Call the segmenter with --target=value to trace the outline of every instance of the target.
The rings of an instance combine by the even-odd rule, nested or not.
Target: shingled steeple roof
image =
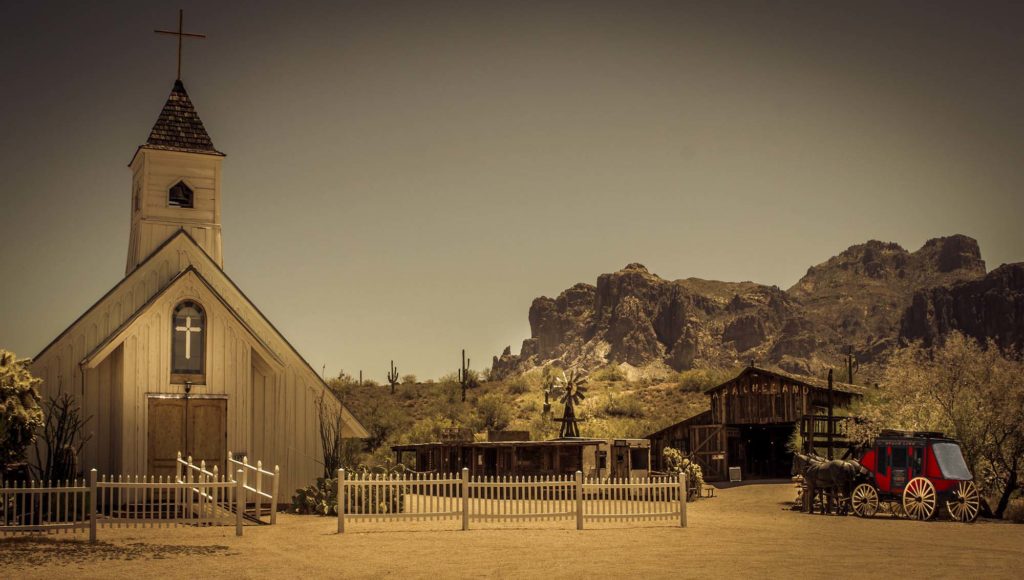
[[[196,111],[180,79],[176,80],[173,88],[150,134],[144,147],[178,151],[223,155],[214,148],[212,141]]]

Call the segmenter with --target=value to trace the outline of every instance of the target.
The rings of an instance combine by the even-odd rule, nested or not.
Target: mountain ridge
[[[789,289],[747,281],[734,282],[689,278],[666,281],[636,261],[615,272],[598,275],[596,284],[576,283],[553,298],[542,296],[533,300],[529,310],[531,336],[523,341],[519,354],[512,353],[510,346],[493,358],[492,377],[501,378],[555,362],[592,368],[611,363],[627,363],[634,366],[662,365],[678,371],[694,368],[720,368],[754,360],[796,373],[813,374],[851,351],[863,363],[877,362],[901,342],[927,331],[929,300],[944,300],[945,294],[928,294],[930,290],[983,280],[988,276],[977,240],[961,234],[930,239],[913,253],[895,243],[872,240],[854,245],[813,267]],[[1004,275],[1002,281],[990,285],[1011,296],[999,312],[1017,312],[1016,278]],[[934,335],[951,326],[954,315],[939,307],[939,323],[932,324]],[[917,316],[917,326],[903,321],[914,304],[925,311]],[[962,290],[961,301],[972,301],[970,290]]]

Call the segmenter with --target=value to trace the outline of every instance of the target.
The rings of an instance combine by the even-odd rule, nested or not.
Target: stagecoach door
[[[889,464],[891,459],[889,453],[889,448],[886,446],[879,446],[876,450],[876,461],[875,475],[877,488],[884,492],[888,492],[890,488]]]

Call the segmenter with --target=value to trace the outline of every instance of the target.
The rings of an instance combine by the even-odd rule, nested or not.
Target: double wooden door
[[[148,404],[148,428],[147,439],[148,461],[148,474],[160,476],[174,475],[176,471],[175,462],[179,451],[185,457],[191,456],[195,464],[205,461],[208,470],[213,470],[213,466],[217,466],[220,473],[224,474],[227,449],[227,398],[191,397],[151,397]]]

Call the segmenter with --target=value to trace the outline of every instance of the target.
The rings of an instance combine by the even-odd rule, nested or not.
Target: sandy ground
[[[1024,573],[1024,526],[986,521],[970,524],[812,515],[788,511],[784,503],[793,498],[791,484],[755,484],[720,490],[716,498],[689,504],[689,527],[683,529],[668,523],[596,524],[583,531],[574,530],[574,521],[479,525],[467,533],[457,529],[461,522],[349,523],[346,534],[336,535],[336,519],[282,514],[277,526],[247,526],[243,538],[234,537],[234,528],[100,529],[100,542],[94,546],[71,535],[0,539],[0,578],[60,577],[71,573],[74,578],[223,577],[399,577],[406,578],[496,577],[500,578],[592,576],[774,578],[789,575],[811,578],[860,577],[876,575],[910,578],[1021,578]]]

